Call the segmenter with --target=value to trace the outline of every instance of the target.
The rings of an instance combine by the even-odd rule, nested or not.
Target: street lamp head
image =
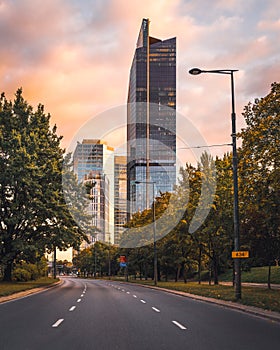
[[[202,73],[202,70],[198,68],[191,68],[193,69],[189,70],[189,74],[196,75],[198,75]]]

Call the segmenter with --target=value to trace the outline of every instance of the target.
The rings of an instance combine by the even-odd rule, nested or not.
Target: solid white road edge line
[[[54,328],[55,328],[59,326],[64,320],[65,319],[60,319],[51,326]]]
[[[187,328],[178,322],[177,321],[173,321],[171,322],[180,328],[180,329],[184,330],[188,329]]]

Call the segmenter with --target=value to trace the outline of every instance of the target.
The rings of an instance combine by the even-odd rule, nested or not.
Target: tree
[[[240,173],[241,183],[240,190],[242,201],[242,211],[243,219],[242,226],[244,232],[246,229],[247,242],[251,247],[251,252],[257,258],[261,259],[263,263],[268,264],[270,269],[271,264],[280,257],[280,190],[279,186],[280,180],[280,83],[273,83],[269,94],[263,98],[255,99],[255,103],[249,103],[244,109],[243,115],[247,125],[239,135],[242,139],[242,147],[240,153]],[[270,288],[270,281],[268,278],[268,285]]]
[[[4,267],[4,280],[11,280],[13,264],[24,256],[28,250],[28,255],[37,254],[44,254],[46,248],[51,249],[55,246],[64,249],[71,245],[78,244],[84,237],[82,230],[76,225],[67,208],[63,194],[62,183],[63,155],[64,151],[60,147],[61,138],[56,133],[56,126],[50,129],[50,115],[45,115],[44,108],[40,103],[35,112],[23,97],[21,88],[16,93],[14,101],[8,101],[2,93],[0,104],[0,209],[0,262]]]

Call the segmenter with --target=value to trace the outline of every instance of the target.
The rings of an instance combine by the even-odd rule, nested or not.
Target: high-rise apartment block
[[[128,159],[127,172],[127,187],[128,209],[130,215],[136,211],[148,208],[153,200],[150,184],[154,184],[155,196],[161,192],[172,191],[176,182],[176,37],[165,40],[160,40],[149,35],[149,19],[143,19],[130,72],[128,99],[127,130],[127,155]]]

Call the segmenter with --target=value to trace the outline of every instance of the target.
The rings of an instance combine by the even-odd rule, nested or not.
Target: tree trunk
[[[187,272],[184,266],[183,271],[183,276],[184,282],[186,285],[187,281]]]
[[[181,267],[180,264],[177,268],[175,282],[177,282],[178,281],[180,276]]]
[[[157,281],[161,281],[161,267],[159,261],[157,263],[157,273],[158,277],[157,275]]]
[[[217,256],[215,250],[213,253],[213,264],[214,280],[214,284],[217,285],[218,285],[218,261]]]
[[[7,263],[4,269],[4,272],[3,281],[10,282],[12,281],[12,269],[13,261]]]
[[[211,285],[212,275],[212,268],[211,264],[213,263],[209,262],[209,285]]]
[[[200,244],[199,247],[199,253],[198,268],[198,284],[201,284],[201,264],[202,252],[202,248]]]
[[[271,289],[271,263],[269,263],[268,270],[268,289]]]
[[[169,281],[168,280],[168,269],[166,265],[165,270],[165,282]]]

